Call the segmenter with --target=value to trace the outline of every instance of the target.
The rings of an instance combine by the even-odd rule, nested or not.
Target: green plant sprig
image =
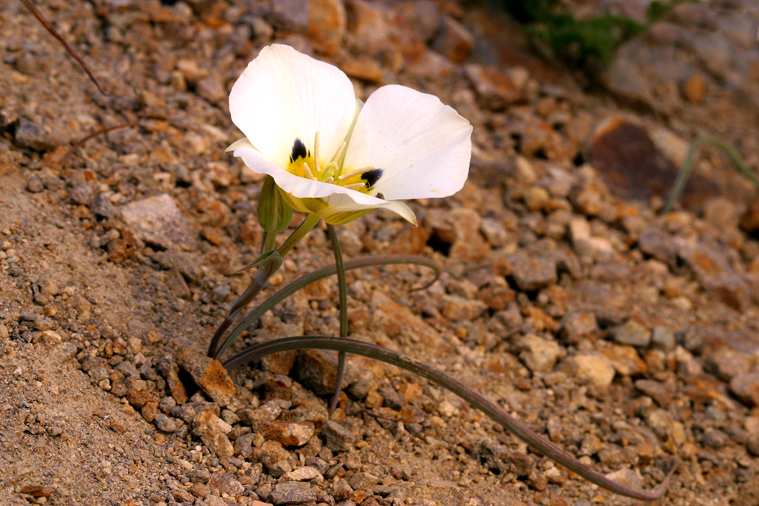
[[[702,145],[710,144],[722,150],[729,159],[735,168],[759,188],[759,180],[755,174],[748,168],[736,150],[719,138],[706,135],[697,138],[691,143],[685,159],[676,177],[675,182],[664,206],[661,211],[661,214],[665,214],[671,211],[682,192],[692,173],[693,166],[699,149]]]
[[[666,477],[654,491],[646,492],[633,489],[608,478],[604,475],[579,461],[554,444],[539,435],[467,384],[430,365],[395,351],[376,345],[350,339],[324,336],[301,336],[276,339],[253,346],[235,355],[223,363],[229,371],[256,359],[281,351],[311,349],[330,350],[364,356],[396,366],[429,380],[450,391],[490,417],[512,434],[542,454],[596,485],[618,495],[645,501],[652,501],[663,497],[680,460],[675,455],[673,464]]]

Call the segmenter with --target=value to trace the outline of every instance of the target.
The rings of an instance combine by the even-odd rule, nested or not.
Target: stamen
[[[350,189],[358,189],[366,186],[365,185],[364,183],[354,183],[356,184],[352,184],[344,186],[343,187],[343,188]]]
[[[324,182],[325,183],[329,184],[334,182],[334,178],[332,177],[327,178]]]
[[[351,171],[347,173],[341,175],[338,179],[340,180],[344,180],[357,175],[360,175],[368,171],[374,170],[374,168],[372,167],[364,167],[366,168],[356,169]]]
[[[340,146],[331,161],[336,164],[338,160],[344,149],[346,145],[346,144],[345,140]]]
[[[320,172],[319,155],[319,134],[318,130],[315,134],[314,149],[314,157],[315,169]]]
[[[304,169],[304,171],[308,179],[314,180],[316,179],[309,166],[306,162],[303,163]]]

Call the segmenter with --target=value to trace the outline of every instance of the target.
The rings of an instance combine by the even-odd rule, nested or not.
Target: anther
[[[314,158],[315,168],[318,172],[320,170],[319,157],[319,133],[318,130],[315,134],[314,149]]]
[[[304,169],[304,171],[308,179],[314,180],[316,179],[309,166],[306,162],[303,163]]]

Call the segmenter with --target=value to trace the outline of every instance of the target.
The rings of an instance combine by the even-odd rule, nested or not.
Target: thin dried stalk
[[[102,94],[107,95],[86,64],[66,41],[50,24],[42,15],[36,7],[28,0],[20,0],[25,6],[35,17],[52,36],[59,41],[66,51],[81,67]]]

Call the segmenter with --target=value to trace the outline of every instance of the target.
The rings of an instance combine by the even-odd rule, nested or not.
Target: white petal
[[[228,147],[226,148],[224,152],[226,153],[235,151],[237,148],[241,147],[245,147],[254,148],[254,147],[247,138],[243,138],[236,141]]]
[[[414,225],[417,225],[417,220],[415,215],[413,211],[404,203],[400,201],[391,201],[386,205],[380,207],[394,212],[398,214],[403,218]]]
[[[399,85],[388,85],[377,90],[369,98],[358,116],[348,145],[343,169],[352,168],[375,167],[384,171],[374,186],[374,190],[382,193],[387,200],[441,197],[449,196],[461,189],[467,177],[471,154],[471,138],[472,126],[452,108],[443,104],[437,97],[419,92]]]
[[[275,165],[256,149],[244,146],[236,148],[233,155],[242,158],[246,166],[257,173],[270,175],[281,189],[297,198],[323,198],[339,194],[347,203],[375,207],[386,204],[385,200],[379,199],[367,194],[344,188],[334,184],[325,183],[296,176]]]
[[[300,139],[309,151],[313,154],[316,131],[320,133],[319,150],[323,157],[331,157],[345,139],[354,118],[356,110],[356,101],[352,84],[345,74],[335,67],[302,54],[285,45],[272,45],[262,49],[258,57],[251,62],[234,85],[230,94],[230,111],[233,121],[249,140],[269,161],[282,168],[287,166],[295,139]]]

